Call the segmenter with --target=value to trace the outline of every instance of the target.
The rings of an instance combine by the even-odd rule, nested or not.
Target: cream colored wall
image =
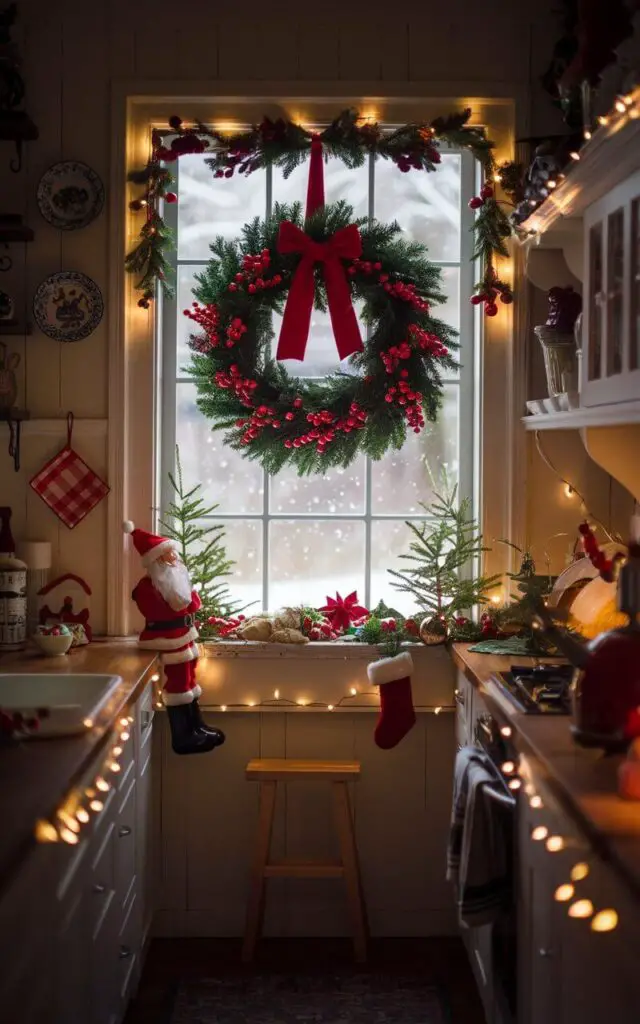
[[[386,2],[354,0],[348,5],[326,0],[319,16],[298,4],[245,2],[241,7],[185,0],[178,6],[160,0],[129,3],[124,0],[62,0],[55,4],[41,0],[20,2],[21,25],[16,37],[21,42],[29,108],[41,136],[27,147],[24,170],[17,176],[7,170],[12,151],[7,143],[0,148],[0,172],[5,212],[22,212],[37,236],[24,253],[15,249],[16,271],[5,284],[29,306],[40,280],[60,269],[77,269],[93,277],[107,297],[108,259],[120,259],[120,253],[108,254],[109,220],[124,212],[109,205],[111,91],[114,82],[221,80],[247,81],[253,93],[259,93],[261,80],[318,82],[318,95],[327,81],[379,83],[379,94],[385,96],[385,82],[416,83],[450,85],[449,95],[489,95],[496,82],[502,94],[519,96],[519,127],[539,129],[542,123],[529,122],[530,86],[545,63],[555,31],[538,7],[525,14],[519,5],[503,0],[488,7],[465,0],[455,0],[430,12],[424,4],[406,4],[394,9]],[[15,536],[52,541],[55,571],[75,571],[85,576],[94,590],[93,619],[97,629],[105,628],[108,573],[106,562],[107,505],[106,501],[72,532],[56,519],[27,485],[32,474],[62,446],[65,414],[71,409],[78,419],[75,446],[99,474],[107,474],[107,362],[113,312],[107,306],[102,324],[87,341],[63,346],[35,331],[30,337],[5,339],[21,356],[19,403],[28,407],[34,420],[23,439],[22,470],[14,475],[8,457],[0,455],[0,500],[14,508]],[[99,173],[107,187],[107,206],[102,216],[85,230],[63,234],[42,221],[34,196],[42,173],[55,161],[73,158],[85,161]],[[43,433],[41,419],[61,420]],[[0,426],[2,448],[7,438],[6,427]]]

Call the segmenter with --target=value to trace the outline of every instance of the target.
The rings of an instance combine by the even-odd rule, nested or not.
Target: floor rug
[[[387,975],[354,975],[301,976],[271,975],[219,980],[185,981],[180,985],[170,1020],[172,1024],[448,1024],[449,1015],[436,987],[416,977],[406,978]]]

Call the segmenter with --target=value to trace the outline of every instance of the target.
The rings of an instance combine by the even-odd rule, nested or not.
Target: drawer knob
[[[124,837],[129,836],[132,832],[132,828],[124,825],[119,828],[118,833],[118,837]]]
[[[124,960],[129,959],[132,955],[132,951],[129,947],[125,946],[121,946],[119,953],[119,959]]]
[[[99,895],[103,895],[106,891],[106,886],[97,882],[93,887],[93,893]]]

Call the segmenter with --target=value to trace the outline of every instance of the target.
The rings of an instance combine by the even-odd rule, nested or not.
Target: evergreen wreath
[[[150,160],[144,168],[130,172],[128,180],[142,189],[141,194],[129,203],[130,210],[144,212],[145,220],[136,243],[125,259],[125,270],[137,276],[136,288],[142,293],[138,305],[148,308],[159,286],[169,295],[173,294],[167,255],[173,247],[173,237],[162,216],[161,202],[176,203],[177,195],[170,190],[173,182],[169,166],[182,155],[195,153],[208,154],[207,162],[216,178],[230,178],[235,172],[247,175],[266,166],[277,166],[287,176],[310,155],[314,133],[289,120],[265,118],[247,131],[223,134],[201,123],[187,127],[177,114],[169,120],[169,134],[153,129]],[[480,163],[484,172],[485,184],[478,195],[470,198],[469,206],[479,212],[473,227],[475,239],[473,259],[480,261],[482,270],[470,302],[484,305],[485,315],[494,316],[498,311],[497,299],[506,304],[513,301],[510,285],[500,279],[495,266],[496,257],[508,257],[507,241],[512,233],[509,220],[503,209],[505,203],[495,196],[495,184],[502,179],[493,157],[493,142],[485,137],[484,129],[468,124],[472,110],[466,109],[424,124],[408,124],[389,131],[377,124],[364,121],[354,109],[346,109],[318,135],[324,154],[340,159],[349,168],[361,166],[369,153],[393,161],[401,172],[419,171],[434,172],[441,160],[439,145],[443,143],[468,149]]]
[[[429,262],[424,245],[402,239],[398,225],[352,220],[353,212],[345,202],[320,207],[304,220],[301,204],[276,205],[271,219],[256,219],[244,227],[241,238],[232,242],[219,238],[212,245],[213,258],[198,279],[197,301],[186,313],[205,333],[191,337],[192,364],[189,370],[198,388],[197,404],[216,429],[226,429],[225,442],[259,462],[272,475],[287,464],[295,467],[300,475],[325,471],[330,466],[348,466],[360,451],[377,460],[391,447],[401,448],[409,428],[419,433],[427,420],[435,421],[442,397],[442,371],[455,369],[456,332],[431,313],[432,304],[445,301],[440,291],[440,268]],[[281,312],[292,282],[303,261],[296,252],[282,252],[278,242],[284,221],[306,233],[312,243],[327,243],[344,229],[359,234],[361,249],[357,258],[340,259],[348,299],[363,301],[362,321],[368,325],[369,337],[363,349],[351,357],[350,372],[338,372],[321,379],[298,379],[270,356],[273,312]],[[327,291],[322,267],[313,266],[314,308],[327,310]]]

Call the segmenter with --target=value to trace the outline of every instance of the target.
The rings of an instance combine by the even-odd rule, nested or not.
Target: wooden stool
[[[253,958],[257,940],[261,933],[264,913],[266,878],[344,878],[356,962],[364,962],[366,958],[367,925],[347,783],[359,779],[361,767],[359,762],[270,759],[251,760],[247,766],[245,776],[248,781],[258,781],[260,785],[259,822],[251,876],[242,958],[244,962],[250,962]],[[269,859],[278,781],[328,782],[332,783],[335,823],[340,846],[340,860],[329,863],[323,861],[286,859],[275,861]]]

